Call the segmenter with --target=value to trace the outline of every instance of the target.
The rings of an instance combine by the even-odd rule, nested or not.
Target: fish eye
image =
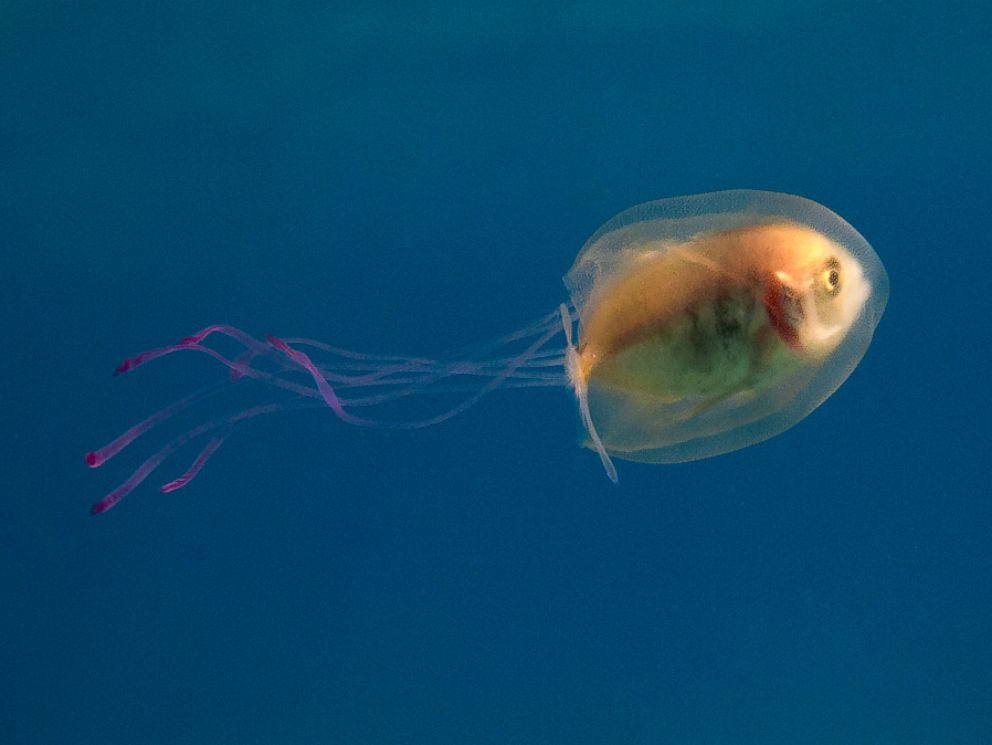
[[[837,295],[840,291],[842,286],[841,269],[840,262],[834,258],[830,258],[825,264],[820,274],[820,282],[822,290],[831,296]]]

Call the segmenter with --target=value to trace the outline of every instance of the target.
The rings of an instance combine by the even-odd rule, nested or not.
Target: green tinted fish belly
[[[718,398],[762,385],[796,364],[795,355],[770,327],[765,309],[754,288],[739,288],[734,291],[721,292],[709,301],[686,309],[669,321],[597,364],[592,373],[598,381],[675,400],[689,397]]]

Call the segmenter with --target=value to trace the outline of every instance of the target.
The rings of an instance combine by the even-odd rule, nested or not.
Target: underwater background
[[[992,743],[992,515],[989,420],[991,10],[980,2],[301,3],[5,2],[0,7],[0,316],[5,337],[0,392],[0,743],[27,743]],[[110,374],[124,357],[224,321],[258,335],[308,336],[358,350],[430,354],[500,335],[542,316],[567,298],[561,280],[586,238],[615,213],[640,202],[734,187],[801,193],[837,211],[871,241],[891,276],[891,300],[865,359],[835,395],[799,425],[762,445],[678,467],[619,463],[620,486],[607,481],[595,454],[580,447],[575,402],[564,388],[501,392],[442,426],[410,433],[351,428],[323,409],[263,417],[236,431],[189,488],[164,496],[154,486],[183,472],[195,451],[185,451],[105,516],[87,510],[165,440],[155,433],[94,472],[82,455],[225,371],[203,356],[177,354],[117,379]],[[229,410],[222,399],[198,409],[207,418]]]

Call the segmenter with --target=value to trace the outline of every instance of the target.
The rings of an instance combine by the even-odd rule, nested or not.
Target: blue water
[[[526,743],[984,743],[992,741],[992,506],[989,495],[989,372],[990,14],[977,3],[697,3],[612,5],[440,4],[82,3],[5,2],[0,10],[0,307],[4,329],[0,549],[0,743],[27,743]],[[257,333],[308,336],[363,350],[432,353],[510,331],[551,310],[566,297],[560,279],[585,239],[612,214],[641,201],[727,188],[758,188],[802,194],[832,207],[867,236],[888,267],[893,294],[871,349],[847,383],[807,420],[772,441],[726,456],[673,467],[620,463],[620,487],[608,483],[594,454],[577,447],[578,419],[565,390],[507,391],[444,426],[408,434],[352,428],[317,410],[261,419],[235,433],[188,489],[161,496],[153,485],[182,473],[188,453],[104,516],[87,510],[150,452],[148,443],[91,472],[82,456],[164,404],[223,374],[210,360],[180,354],[118,379],[109,374],[122,358],[220,321]]]

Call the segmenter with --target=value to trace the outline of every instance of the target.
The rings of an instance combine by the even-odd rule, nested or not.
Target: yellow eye
[[[841,275],[841,267],[839,262],[835,259],[831,258],[825,264],[820,274],[820,284],[823,291],[832,296],[837,295],[840,291],[842,286]]]

